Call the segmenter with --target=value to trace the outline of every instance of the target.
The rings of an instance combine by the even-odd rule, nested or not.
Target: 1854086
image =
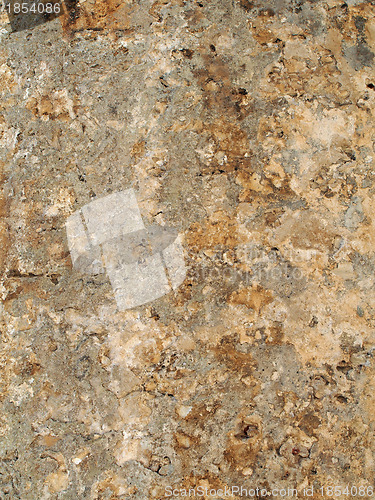
[[[27,29],[31,29],[54,19],[64,14],[63,0],[0,0],[2,6],[2,10],[6,12],[8,16],[12,31],[19,31]]]
[[[21,3],[15,2],[6,2],[2,0],[3,8],[7,13],[12,14],[27,14],[31,13],[38,14],[59,14],[61,11],[61,3],[54,3],[50,2],[44,3],[40,1],[26,2]]]
[[[323,486],[319,489],[322,496],[331,497],[339,497],[344,496],[352,498],[357,497],[366,497],[368,498],[374,495],[374,490],[372,486],[357,486],[347,486],[344,488],[337,486]]]

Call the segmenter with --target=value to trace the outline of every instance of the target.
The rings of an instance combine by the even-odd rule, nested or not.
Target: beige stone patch
[[[0,65],[0,77],[2,84],[2,88],[1,93],[4,93],[4,89],[10,92],[15,88],[16,84],[15,78],[11,70],[7,64],[4,63]]]
[[[65,460],[64,456],[60,453],[45,455],[56,461],[59,465],[59,469],[55,472],[53,472],[46,477],[45,482],[48,487],[48,490],[52,493],[58,493],[67,489],[70,483],[69,475],[69,471],[67,469]]]
[[[65,471],[60,470],[60,471],[52,473],[46,478],[46,482],[48,485],[49,491],[52,493],[58,493],[68,488],[70,482],[69,477],[69,473]]]
[[[35,116],[45,121],[57,119],[67,121],[74,119],[76,117],[77,109],[77,102],[69,96],[66,89],[61,90],[56,90],[48,94],[39,94],[28,99],[26,106]]]
[[[307,211],[297,211],[289,215],[287,214],[281,218],[280,225],[273,232],[273,237],[275,242],[281,242],[290,241],[294,248],[303,249],[319,249],[327,251],[329,246],[332,245],[336,231],[331,227],[331,223],[326,220],[322,219],[321,215],[311,210]]]

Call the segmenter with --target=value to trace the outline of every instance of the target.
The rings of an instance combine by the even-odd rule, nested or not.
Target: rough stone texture
[[[124,0],[68,2],[68,14],[33,29],[11,33],[5,12],[1,17],[0,73],[1,263],[2,274],[0,498],[18,499],[162,499],[168,485],[180,488],[233,486],[279,488],[315,486],[314,498],[325,498],[315,490],[326,485],[374,486],[374,345],[375,303],[374,284],[375,244],[374,105],[375,1],[348,0]],[[66,218],[91,200],[132,187],[136,189],[144,222],[172,226],[183,236],[188,276],[178,291],[130,311],[118,312],[107,275],[88,276],[73,269],[65,233]]]

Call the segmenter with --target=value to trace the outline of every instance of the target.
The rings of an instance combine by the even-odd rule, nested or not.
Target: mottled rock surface
[[[318,490],[323,486],[374,486],[375,380],[374,376],[375,154],[375,2],[354,0],[108,0],[67,1],[65,15],[27,30],[12,33],[6,13],[0,17],[0,131],[2,319],[1,334],[0,499],[162,499],[168,486],[183,488],[209,487],[314,488],[314,498],[330,498]],[[68,217],[92,200],[131,188],[136,189],[143,222],[176,228],[182,238],[188,275],[179,289],[145,305],[119,312],[107,274],[88,275],[73,268],[64,227]]]

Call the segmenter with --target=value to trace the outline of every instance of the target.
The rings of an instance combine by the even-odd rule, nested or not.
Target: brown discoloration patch
[[[279,39],[277,33],[274,32],[267,28],[261,27],[260,26],[256,27],[254,25],[252,32],[253,36],[258,43],[263,46],[267,46],[268,44],[272,44],[277,42]]]
[[[266,341],[267,344],[276,345],[280,345],[283,343],[283,339],[284,335],[283,326],[281,322],[273,322],[275,323],[271,326],[267,332]]]
[[[260,10],[259,14],[256,18],[251,19],[248,23],[250,29],[253,37],[262,47],[263,50],[275,50],[274,44],[278,43],[281,47],[284,44],[280,38],[280,27],[277,21],[275,23],[271,22],[274,21],[275,13],[272,8],[267,8]]]
[[[238,170],[250,160],[249,137],[241,125],[241,121],[254,110],[253,101],[247,94],[246,89],[238,89],[232,83],[229,69],[222,57],[215,55],[202,46],[200,55],[205,61],[205,68],[193,70],[198,83],[204,92],[204,105],[208,112],[202,133],[214,142],[216,150],[226,156],[226,161],[224,165],[219,165],[213,161],[209,168],[203,169],[202,173],[206,174],[218,170],[226,173]]]
[[[244,156],[249,153],[248,139],[246,134],[240,127],[224,117],[220,118],[222,119],[214,124],[208,124],[206,130],[214,142],[217,150],[226,155],[227,160],[224,166],[215,162],[211,165],[209,167],[203,168],[202,173],[206,174],[213,171],[228,172],[239,169],[245,164],[249,164],[251,160]]]
[[[77,116],[78,104],[76,100],[68,97],[66,90],[61,91],[55,91],[50,94],[39,95],[30,98],[27,102],[25,107],[31,111],[37,118],[56,120],[69,121]]]
[[[5,217],[8,212],[9,201],[5,196],[1,196],[3,197],[0,197],[0,217]]]
[[[7,301],[12,300],[18,298],[18,297],[21,293],[23,291],[23,287],[18,285],[14,291],[9,291],[9,292],[5,298],[4,301]]]
[[[213,348],[213,351],[217,357],[218,361],[225,364],[229,370],[231,370],[242,377],[248,377],[253,378],[256,364],[250,353],[241,352],[236,349],[237,341],[231,336],[224,337],[218,346]]]
[[[5,269],[5,263],[10,244],[9,227],[6,221],[6,217],[9,215],[10,205],[10,199],[5,197],[3,194],[0,199],[0,276]],[[1,191],[3,191],[3,187],[5,179],[4,170],[5,163],[0,160],[0,181]],[[1,120],[2,115],[0,115],[0,124]]]
[[[107,30],[128,30],[131,26],[131,14],[135,7],[132,0],[88,0],[78,6],[76,0],[66,0],[66,14],[60,17],[60,19],[64,32],[71,35],[75,32],[86,30],[100,31]]]
[[[184,56],[189,59],[192,59],[194,52],[193,50],[189,49],[182,49],[181,51]]]
[[[227,446],[224,455],[231,465],[237,469],[242,468],[250,467],[254,465],[259,451],[261,447],[262,432],[260,423],[258,419],[251,416],[238,416],[234,427],[228,434]]]
[[[239,3],[242,8],[247,12],[250,12],[254,7],[254,3],[248,0],[240,0]]]
[[[306,413],[302,418],[298,424],[300,429],[304,431],[306,434],[310,436],[315,434],[317,429],[319,428],[321,422],[319,417],[311,413]]]
[[[235,305],[244,305],[248,308],[260,312],[263,307],[273,301],[273,294],[269,291],[266,290],[259,285],[255,285],[257,286],[244,288],[238,291],[234,292],[230,297],[229,302]]]
[[[55,445],[60,439],[59,437],[48,434],[48,435],[43,436],[41,439],[41,444],[47,447],[54,447]]]
[[[141,140],[134,144],[134,145],[132,148],[130,153],[132,157],[136,160],[137,160],[143,157],[145,153],[146,148],[145,147],[146,144],[144,140]]]
[[[0,220],[0,273],[2,273],[5,269],[5,265],[7,254],[9,250],[10,245],[9,230],[8,224],[4,220]]]
[[[36,373],[40,371],[41,367],[39,363],[38,363],[35,358],[35,354],[28,359],[23,360],[15,367],[14,372],[15,374],[27,377],[35,376]]]
[[[187,418],[181,421],[177,431],[174,435],[174,447],[182,463],[188,468],[191,461],[203,455],[206,451],[207,441],[212,433],[212,428],[216,425],[215,418],[215,414],[217,407],[210,408],[210,412],[207,408],[209,404],[207,400],[206,404],[200,403],[194,405]]]
[[[195,223],[191,226],[190,230],[186,237],[187,244],[195,251],[198,251],[226,247],[231,247],[235,246],[238,240],[237,229],[235,222],[228,214],[220,213],[201,224]]]

